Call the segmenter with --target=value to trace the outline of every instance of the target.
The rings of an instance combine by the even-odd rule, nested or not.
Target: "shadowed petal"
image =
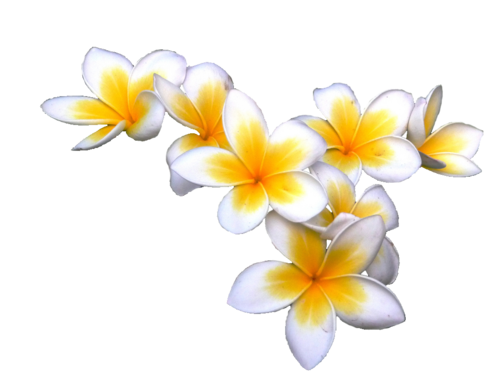
[[[435,169],[423,167],[435,173],[453,177],[468,177],[476,175],[480,173],[481,169],[472,161],[462,155],[451,153],[441,153],[429,155],[433,158],[441,161],[445,163],[447,167],[440,169]]]
[[[384,240],[380,249],[372,263],[366,269],[368,276],[377,280],[386,285],[393,283],[397,277],[399,268],[399,255],[392,242],[386,237]]]

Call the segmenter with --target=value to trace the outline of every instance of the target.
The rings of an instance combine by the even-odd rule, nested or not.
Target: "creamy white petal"
[[[311,283],[310,279],[305,274],[292,264],[275,261],[267,261],[265,262],[257,263],[245,269],[236,279],[231,289],[228,299],[228,304],[238,310],[250,313],[263,313],[276,311],[288,306],[292,303],[308,288]]]

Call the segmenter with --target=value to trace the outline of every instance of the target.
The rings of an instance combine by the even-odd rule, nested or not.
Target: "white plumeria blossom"
[[[349,178],[340,170],[323,162],[318,162],[310,168],[313,175],[321,182],[328,196],[328,205],[330,210],[326,208],[319,214],[303,224],[309,228],[319,233],[323,239],[331,240],[348,225],[362,218],[374,215],[381,215],[387,231],[397,228],[399,224],[399,217],[394,204],[381,185],[373,185],[368,188],[356,203],[355,186]],[[368,275],[387,285],[393,283],[398,275],[399,265],[399,255],[392,241],[387,237],[383,240],[380,250],[372,263],[367,268]]]
[[[399,182],[408,178],[418,170],[421,164],[419,154],[413,145],[401,136],[407,131],[408,120],[414,107],[413,96],[402,90],[389,90],[382,93],[370,102],[363,114],[354,92],[347,84],[335,83],[328,87],[314,90],[314,99],[317,107],[326,119],[310,116],[300,116],[295,118],[303,121],[322,136],[327,143],[328,150],[323,156],[321,160],[343,171],[356,184],[360,178],[362,170],[375,179],[385,182]]]
[[[223,148],[232,151],[225,135],[222,123],[222,111],[228,93],[233,87],[232,79],[225,70],[213,63],[203,63],[187,68],[186,77],[183,84],[184,93],[178,86],[159,76],[155,76],[155,89],[170,116],[179,123],[199,133],[200,134],[187,134],[174,141],[167,151],[167,163],[169,168],[176,159],[185,152],[195,148],[209,146]],[[171,176],[170,181],[172,190],[178,195],[182,196],[201,186],[190,182],[189,182],[170,169]]]
[[[419,151],[422,162],[422,167],[438,174],[455,177],[467,177],[479,174],[481,170],[471,159],[478,150],[483,131],[470,125],[458,122],[446,124],[433,133],[433,129],[442,104],[443,91],[440,85],[431,90],[426,98],[420,97],[416,103],[409,122],[407,137]]]
[[[269,137],[267,125],[261,110],[252,99],[234,88],[228,94],[223,111],[223,126],[225,134],[233,152],[218,147],[201,147],[192,149],[179,156],[171,165],[171,169],[181,177],[196,185],[217,187],[234,186],[221,202],[218,212],[219,223],[228,231],[238,234],[247,232],[260,224],[266,215],[270,206],[287,219],[294,222],[306,221],[320,212],[327,204],[326,193],[317,179],[302,170],[312,165],[322,156],[326,149],[325,140],[301,121],[293,120],[280,124]]]
[[[368,329],[381,329],[391,327],[404,321],[405,317],[401,304],[393,293],[383,284],[372,278],[360,275],[370,265],[377,254],[385,236],[385,225],[381,217],[377,215],[361,219],[343,228],[325,251],[326,241],[316,232],[300,224],[290,222],[273,211],[269,213],[266,219],[266,229],[275,247],[293,263],[270,261],[255,264],[247,268],[237,277],[228,297],[228,304],[241,311],[252,313],[267,313],[291,306],[286,323],[286,337],[293,355],[304,369],[312,369],[326,356],[333,342],[336,329],[336,317],[354,327]]]
[[[66,123],[78,125],[108,125],[95,132],[75,146],[73,150],[89,150],[102,146],[117,136],[124,130],[133,140],[144,141],[156,137],[160,131],[166,110],[153,90],[153,77],[155,73],[169,80],[173,84],[178,86],[183,82],[186,72],[186,62],[183,56],[171,51],[160,50],[152,52],[141,59],[135,67],[126,57],[117,53],[94,47],[86,54],[82,67],[84,81],[97,98],[81,96],[68,96],[49,99],[42,104],[43,111],[52,118]]]

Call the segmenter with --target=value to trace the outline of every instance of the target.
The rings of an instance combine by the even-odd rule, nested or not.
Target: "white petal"
[[[302,170],[308,167],[317,161],[326,151],[326,141],[318,134],[301,121],[295,120],[291,120],[282,124],[275,129],[269,140],[266,153],[260,174],[263,177],[274,174],[296,170]]]
[[[380,181],[387,182],[400,182],[412,176],[421,167],[421,159],[419,153],[412,143],[405,139],[393,136],[386,136],[370,142],[354,150],[361,160],[363,166],[363,170],[372,177]]]
[[[219,205],[218,214],[218,218],[221,226],[230,232],[236,234],[240,234],[248,232],[258,226],[264,220],[269,208],[269,200],[263,186],[259,182],[254,184],[245,184],[234,187],[224,198]]]
[[[183,196],[196,189],[201,187],[201,185],[195,184],[183,178],[178,174],[170,169],[170,185],[175,194],[179,196]]]
[[[292,353],[303,368],[310,370],[320,363],[327,354],[334,340],[336,325],[335,312],[330,302],[317,286],[311,286],[299,299],[293,303],[288,315],[286,323],[286,337]]]
[[[253,100],[245,94],[233,88],[229,93],[226,99],[223,111],[223,124],[225,133],[232,148],[248,169],[255,177],[259,174],[266,149],[269,135],[267,125],[261,110]]]
[[[96,96],[111,107],[124,118],[131,121],[130,115],[128,107],[127,94],[130,73],[133,67],[132,63],[125,57],[121,54],[94,47],[89,50],[85,57],[82,67],[83,73],[83,77],[87,85]]]
[[[135,140],[141,141],[145,141],[156,137],[160,132],[165,113],[164,107],[159,99],[153,91],[141,91],[139,94],[131,112],[135,122],[127,128],[127,135]]]
[[[327,204],[327,196],[321,184],[312,176],[304,172],[298,171],[293,172],[286,172],[265,178],[262,182],[265,188],[269,198],[270,204],[274,210],[287,219],[293,222],[303,222],[308,220],[323,210]]]
[[[116,125],[110,125],[100,129],[83,140],[79,143],[72,149],[73,151],[88,150],[96,148],[101,146],[107,143],[116,137],[125,129],[126,125],[126,121],[124,120]]]
[[[381,185],[374,185],[366,189],[366,190],[353,209],[351,213],[360,218],[375,215],[379,215],[383,218],[387,231],[397,228],[399,225],[399,217],[397,211],[393,202]]]
[[[481,170],[474,162],[470,160],[466,157],[462,155],[451,153],[440,153],[429,155],[433,158],[441,161],[445,163],[447,167],[440,169],[433,169],[426,167],[425,168],[435,173],[440,174],[447,176],[454,177],[468,177],[473,176],[479,174]]]
[[[420,156],[422,161],[422,166],[425,167],[436,169],[442,169],[446,167],[446,164],[442,161],[433,158],[419,151]]]
[[[398,253],[391,240],[386,237],[383,242],[381,247],[374,260],[366,270],[369,277],[373,278],[386,285],[392,284],[397,278],[400,263]]]
[[[388,328],[401,323],[405,320],[405,316],[402,306],[394,294],[386,287],[381,283],[373,279],[359,275],[347,275],[328,280],[321,280],[321,286],[332,303],[339,318],[346,323],[357,328],[370,329],[381,329]]]
[[[351,214],[347,213],[340,213],[321,235],[321,238],[326,239],[333,240],[341,232],[348,226],[355,222],[359,220],[359,218]]]
[[[78,125],[115,125],[124,119],[121,116],[105,103],[97,99],[83,96],[64,96],[50,99],[44,102],[41,107],[46,114],[55,119],[66,123]]]
[[[166,79],[176,86],[180,86],[184,80],[186,73],[186,68],[187,64],[184,57],[172,51],[162,50],[156,50],[141,58],[131,72],[128,88],[128,98],[129,106],[131,109],[139,93],[145,90],[154,91],[153,76],[156,74]]]
[[[418,149],[424,142],[426,138],[425,128],[424,121],[425,114],[425,110],[427,103],[426,99],[421,97],[416,100],[415,106],[411,114],[408,125],[408,132],[407,137],[410,142]]]
[[[228,298],[228,304],[238,310],[250,313],[263,313],[276,311],[288,306],[292,303],[308,288],[311,283],[310,279],[294,265],[277,261],[268,261],[257,263],[245,269],[236,279],[233,285]]]

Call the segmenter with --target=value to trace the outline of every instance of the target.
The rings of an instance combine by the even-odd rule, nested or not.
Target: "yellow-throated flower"
[[[423,167],[433,172],[447,176],[466,177],[478,174],[482,171],[475,163],[470,160],[477,152],[483,133],[482,131],[470,125],[462,123],[450,123],[443,126],[433,133],[432,132],[434,126],[442,104],[442,86],[437,86],[430,92],[426,98],[419,98],[416,103],[409,122],[407,138],[418,148],[421,158]]]
[[[223,111],[223,125],[226,136],[234,153],[221,148],[211,147],[202,147],[189,150],[177,158],[172,164],[171,169],[185,179],[198,185],[215,187],[224,186],[235,186],[224,198],[219,206],[218,215],[219,221],[224,228],[233,233],[244,233],[258,226],[267,214],[270,205],[280,214],[294,222],[306,221],[321,211],[327,205],[327,197],[320,183],[311,175],[301,171],[316,162],[326,150],[325,140],[301,121],[293,120],[283,123],[269,137],[266,122],[260,109],[253,100],[240,91],[234,89],[229,92]]]
[[[59,97],[47,100],[42,104],[42,108],[45,113],[55,119],[64,122],[77,125],[108,125],[95,132],[75,146],[72,150],[87,150],[99,147],[108,142],[124,131],[133,139],[143,141],[156,137],[160,131],[164,116],[165,109],[153,90],[153,74],[158,74],[168,79],[176,85],[180,85],[184,79],[186,70],[186,61],[183,57],[172,51],[155,51],[142,58],[135,67],[127,58],[120,54],[97,48],[92,48],[86,55],[82,66],[84,82],[99,99],[82,96],[73,96]]]
[[[371,278],[360,275],[371,263],[377,254],[385,234],[385,225],[380,216],[372,216],[361,219],[343,229],[325,251],[326,244],[319,234],[300,224],[291,223],[274,212],[270,212],[266,220],[267,231],[274,245],[293,264],[276,261],[269,261],[255,264],[247,268],[237,277],[229,295],[228,304],[239,310],[250,313],[263,313],[276,311],[291,305],[286,323],[286,337],[293,355],[305,369],[312,369],[325,357],[333,342],[336,328],[336,316],[346,323],[355,327],[367,329],[379,329],[391,327],[404,321],[405,317],[401,305],[393,293],[381,283]]]
[[[212,63],[203,63],[198,65],[187,68],[186,77],[183,84],[184,93],[179,87],[160,76],[155,76],[155,89],[170,116],[180,123],[198,132],[199,134],[188,134],[176,140],[169,148],[167,152],[167,163],[170,168],[175,159],[185,152],[194,148],[208,146],[217,147],[232,150],[225,136],[222,121],[222,111],[228,92],[234,87],[230,76],[220,67]],[[199,186],[184,179],[171,170],[171,186],[174,192],[179,195],[185,195]]]
[[[326,208],[319,214],[303,224],[320,234],[321,238],[331,240],[346,226],[359,219],[375,215],[381,215],[387,231],[397,228],[399,224],[399,218],[394,204],[381,185],[374,185],[368,188],[356,203],[355,187],[351,180],[340,170],[323,162],[319,162],[310,167],[311,172],[321,183],[325,189],[328,197],[328,205],[330,210]],[[367,268],[368,275],[387,285],[393,283],[397,277],[399,266],[399,256],[392,242],[386,237],[383,241],[381,247],[374,260]]]
[[[362,169],[369,175],[380,181],[389,182],[397,182],[405,180],[418,170],[421,162],[417,151],[411,143],[400,137],[406,132],[409,117],[414,105],[412,95],[401,90],[391,90],[384,92],[372,101],[362,115],[357,99],[349,86],[340,83],[336,83],[326,88],[314,90],[314,98],[318,108],[328,121],[312,116],[301,116],[297,117],[319,133],[327,141],[328,150],[321,160],[340,169],[356,184],[359,179]]]

